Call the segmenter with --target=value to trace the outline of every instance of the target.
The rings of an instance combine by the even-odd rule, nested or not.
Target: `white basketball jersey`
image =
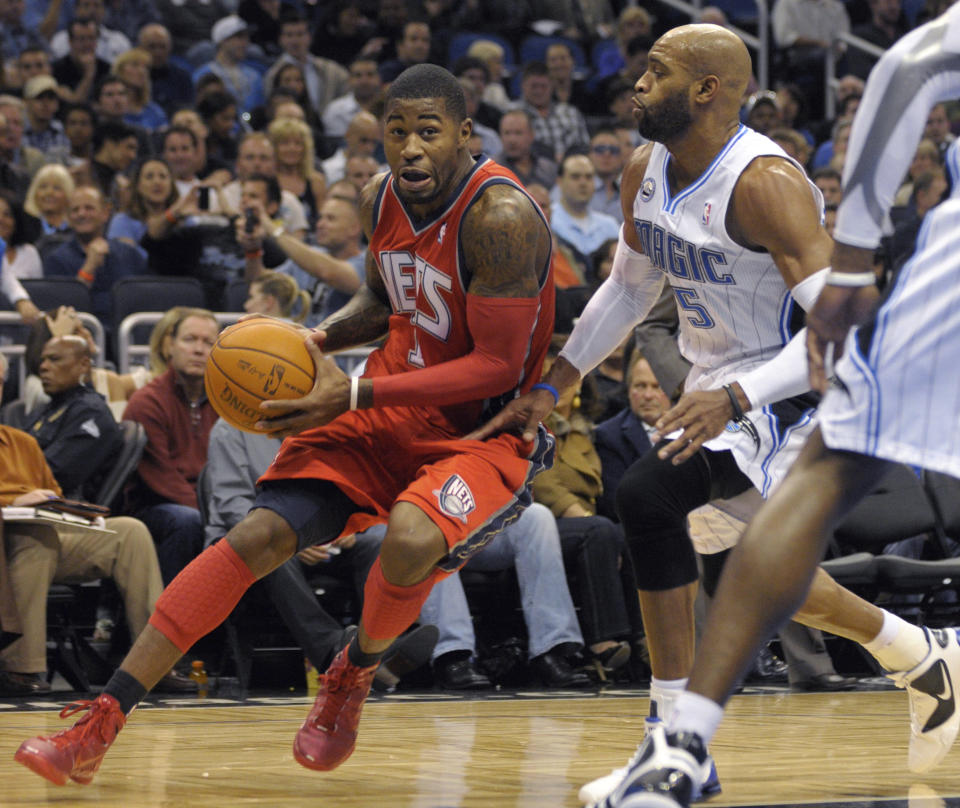
[[[788,328],[793,300],[783,279],[768,252],[746,249],[731,238],[726,229],[726,217],[732,194],[741,174],[752,161],[761,156],[790,157],[770,139],[742,125],[698,180],[676,194],[671,194],[667,177],[671,156],[664,145],[656,143],[634,204],[634,222],[644,253],[667,278],[673,290],[680,314],[679,346],[683,356],[693,363],[686,390],[718,387],[747,368],[766,361],[776,355],[791,337]],[[822,194],[811,182],[811,190],[822,212]]]

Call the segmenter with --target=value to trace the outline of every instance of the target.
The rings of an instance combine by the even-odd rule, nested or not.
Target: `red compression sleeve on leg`
[[[199,639],[217,627],[231,612],[247,589],[256,579],[246,564],[225,539],[221,539],[198,556],[177,575],[161,594],[149,622],[184,653]]]
[[[440,570],[436,570],[422,582],[409,586],[398,586],[387,581],[383,575],[379,557],[370,569],[365,585],[362,618],[363,627],[370,638],[376,640],[386,640],[398,636],[416,620],[424,603],[435,583],[448,575]]]

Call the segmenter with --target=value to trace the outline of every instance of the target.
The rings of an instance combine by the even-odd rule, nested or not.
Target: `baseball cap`
[[[25,99],[34,99],[46,92],[54,92],[58,89],[58,84],[52,76],[46,75],[37,75],[29,79],[25,84],[23,94]]]
[[[213,25],[211,33],[211,39],[217,46],[231,37],[248,30],[248,25],[242,18],[237,15],[230,15],[220,19]]]

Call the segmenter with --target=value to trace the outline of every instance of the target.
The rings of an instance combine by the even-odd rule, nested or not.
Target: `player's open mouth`
[[[402,185],[409,190],[416,190],[425,186],[431,181],[431,176],[427,172],[417,169],[405,169],[400,172],[399,178]]]

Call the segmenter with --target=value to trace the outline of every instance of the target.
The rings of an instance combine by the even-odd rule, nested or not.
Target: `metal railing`
[[[153,326],[164,316],[164,312],[143,312],[129,315],[121,322],[117,333],[118,347],[118,372],[122,374],[129,373],[134,365],[148,365],[149,347],[147,343],[134,342],[134,329],[141,326]],[[344,371],[351,374],[360,366],[373,348],[361,347],[339,352],[335,355]],[[214,315],[222,327],[238,322],[241,317],[245,316],[245,312],[219,312]]]
[[[77,312],[78,318],[90,332],[94,340],[97,351],[96,355],[93,359],[93,364],[98,367],[103,367],[105,363],[105,331],[103,326],[95,316],[86,312]],[[0,351],[7,357],[9,366],[17,365],[19,388],[22,392],[26,374],[25,358],[26,346],[26,338],[23,342],[13,341],[5,343],[0,340]],[[29,326],[25,325],[17,312],[3,311],[0,315],[0,331],[9,326],[19,327],[25,333],[29,331]]]
[[[161,318],[165,316],[165,312],[141,312],[129,315],[122,320],[117,332],[117,342],[118,352],[117,356],[118,370],[119,374],[128,374],[135,365],[148,365],[149,346],[147,342],[139,343],[134,341],[134,329],[141,326],[148,326],[153,327]],[[214,314],[221,327],[235,323],[246,313],[242,312],[220,312]]]
[[[831,47],[826,48],[824,71],[825,81],[825,120],[832,121],[836,115],[836,104],[835,91],[838,81],[835,76],[837,59],[836,42],[844,42],[848,48],[852,48],[862,51],[879,59],[885,53],[884,49],[859,37],[849,34],[839,34]]]
[[[747,46],[756,52],[755,67],[759,89],[769,89],[770,71],[769,13],[768,0],[754,0],[758,11],[757,21],[758,37],[736,26],[729,24],[728,29],[739,36]],[[680,0],[659,0],[662,4],[689,15],[692,21],[697,21],[704,5],[702,0],[695,0],[691,3]]]

